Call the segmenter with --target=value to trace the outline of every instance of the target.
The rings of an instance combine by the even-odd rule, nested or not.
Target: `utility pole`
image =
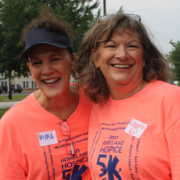
[[[103,0],[103,5],[104,9],[103,7],[104,11],[104,17],[106,14],[106,0]]]

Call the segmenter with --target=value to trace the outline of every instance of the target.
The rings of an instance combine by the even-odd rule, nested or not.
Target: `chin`
[[[120,80],[116,81],[115,82],[120,85],[124,85],[129,84],[130,80],[123,80],[119,81]]]
[[[43,91],[43,93],[46,97],[51,98],[57,97],[62,93],[60,92],[55,91],[57,92],[53,91],[55,92],[52,91],[46,92],[48,91]]]

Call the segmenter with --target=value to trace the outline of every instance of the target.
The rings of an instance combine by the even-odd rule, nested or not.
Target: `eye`
[[[127,47],[130,47],[135,48],[139,46],[135,45],[130,45]]]
[[[114,45],[107,45],[107,47],[113,48],[117,46]]]
[[[115,42],[111,40],[109,41],[104,44],[106,48],[115,48],[116,46]]]
[[[115,48],[117,46],[115,44],[111,42],[107,42],[105,45],[106,48]]]
[[[59,58],[54,58],[51,60],[55,61],[59,60]]]
[[[60,60],[60,57],[54,57],[50,60],[52,61],[56,61]]]
[[[35,62],[31,62],[32,65],[37,65],[41,64],[41,61],[37,61]]]

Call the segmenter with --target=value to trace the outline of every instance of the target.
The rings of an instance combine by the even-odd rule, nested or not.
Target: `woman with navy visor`
[[[2,118],[0,122],[0,180],[61,180],[59,179],[87,180],[91,179],[88,166],[87,151],[88,121],[92,103],[86,98],[83,91],[77,89],[76,85],[69,83],[71,71],[74,70],[75,61],[75,57],[71,43],[69,38],[70,34],[67,23],[62,22],[57,19],[53,12],[45,11],[39,17],[34,20],[23,30],[22,37],[22,41],[25,47],[24,51],[20,56],[20,58],[26,57],[27,61],[27,65],[39,89],[35,92],[31,94],[25,99],[11,108]]]

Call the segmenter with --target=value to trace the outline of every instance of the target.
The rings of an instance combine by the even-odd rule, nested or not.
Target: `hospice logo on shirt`
[[[147,124],[145,124],[133,118],[132,118],[125,130],[125,132],[129,134],[138,138],[140,138],[142,134],[145,130],[147,126]]]

